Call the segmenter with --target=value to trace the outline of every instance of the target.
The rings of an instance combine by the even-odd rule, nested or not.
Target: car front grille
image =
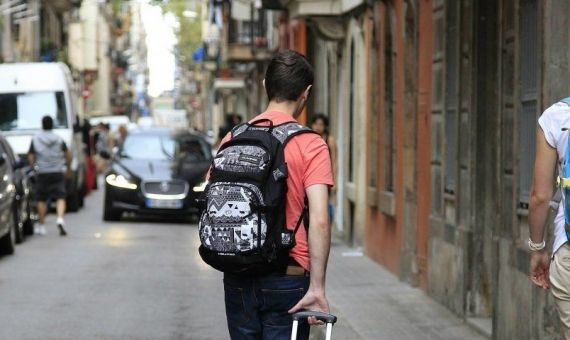
[[[187,191],[187,183],[180,181],[153,181],[149,182],[145,182],[143,185],[143,189],[144,193],[148,194],[165,195],[176,195],[185,194]]]

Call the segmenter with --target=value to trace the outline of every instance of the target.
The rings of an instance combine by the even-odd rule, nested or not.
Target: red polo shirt
[[[334,184],[329,150],[324,139],[316,134],[307,133],[299,135],[290,140],[284,150],[284,156],[288,168],[286,214],[286,221],[288,229],[293,230],[304,208],[305,189],[312,185],[321,184],[330,186]],[[299,227],[296,236],[296,245],[290,252],[290,256],[306,270],[310,270],[310,260],[307,233],[305,227]],[[273,111],[262,113],[249,122],[261,119],[269,119],[276,125],[296,121],[293,117],[286,113]],[[227,135],[222,140],[221,145],[228,141],[231,136]]]

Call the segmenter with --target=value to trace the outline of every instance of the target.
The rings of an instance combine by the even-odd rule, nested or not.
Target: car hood
[[[153,160],[128,159],[122,158],[114,161],[113,166],[113,170],[120,172],[126,172],[131,176],[143,181],[154,180],[164,180],[179,179],[187,181],[191,185],[203,181],[206,173],[209,167],[209,162],[200,162],[196,163],[192,162]]]

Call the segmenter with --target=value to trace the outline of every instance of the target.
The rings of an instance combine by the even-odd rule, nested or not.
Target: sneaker
[[[42,225],[39,225],[34,227],[34,234],[39,235],[46,235],[47,233],[47,232],[46,228]]]
[[[63,223],[59,223],[57,224],[60,234],[60,236],[66,236],[67,234],[66,230],[64,228]]]

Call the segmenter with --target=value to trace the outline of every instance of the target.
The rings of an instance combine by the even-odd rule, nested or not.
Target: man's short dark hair
[[[47,116],[47,115],[42,118],[42,126],[43,130],[52,130],[53,128],[53,120],[51,116]]]
[[[269,101],[273,100],[278,101],[293,101],[297,100],[308,86],[313,84],[314,78],[313,69],[306,58],[300,53],[290,50],[286,50],[276,55],[271,61],[267,69],[265,76],[265,86]]]

